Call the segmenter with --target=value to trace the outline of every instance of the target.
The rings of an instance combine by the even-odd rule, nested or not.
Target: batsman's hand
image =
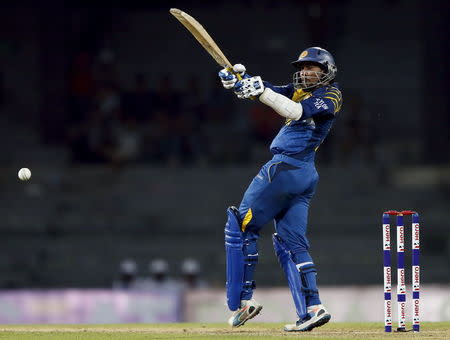
[[[218,74],[224,88],[227,89],[232,89],[238,80],[237,73],[241,78],[250,77],[245,73],[246,69],[244,65],[240,64],[236,64],[233,66],[232,73],[229,69],[225,68],[221,70]]]
[[[258,97],[264,92],[265,87],[262,80],[260,76],[256,76],[252,77],[249,77],[241,80],[236,83],[234,87],[234,91],[238,98],[243,99],[254,99]]]

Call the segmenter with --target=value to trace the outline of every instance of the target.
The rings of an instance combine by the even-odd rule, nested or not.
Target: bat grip
[[[226,68],[227,70],[228,71],[236,76],[238,80],[242,80],[242,76],[238,73],[234,72],[233,68],[230,66],[229,66]]]
[[[242,80],[242,76],[238,73],[234,72],[233,68],[231,66],[227,66],[229,67],[226,67],[227,71],[228,71],[236,76],[238,80]],[[248,99],[254,100],[258,97],[251,97]]]

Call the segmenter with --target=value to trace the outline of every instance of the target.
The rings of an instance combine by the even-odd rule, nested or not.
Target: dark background
[[[400,0],[342,1],[298,1],[124,1],[96,2],[79,1],[1,2],[0,11],[0,126],[2,139],[0,157],[0,288],[44,287],[108,287],[116,275],[119,262],[126,257],[136,259],[141,275],[147,275],[149,261],[157,257],[169,260],[171,276],[177,277],[181,260],[191,256],[201,261],[203,277],[213,285],[224,285],[223,227],[227,205],[238,204],[247,185],[269,156],[268,146],[283,120],[258,102],[242,102],[222,89],[216,74],[220,68],[168,11],[170,7],[181,7],[201,22],[232,62],[245,64],[249,73],[279,85],[290,82],[294,71],[290,64],[306,46],[322,46],[334,54],[345,103],[333,130],[317,154],[317,165],[321,180],[311,207],[309,234],[321,284],[382,284],[381,213],[389,209],[412,209],[421,213],[423,282],[450,283],[450,156],[449,67],[450,7],[448,1],[412,1]],[[271,224],[263,231],[257,280],[262,286],[285,284],[270,245]],[[15,174],[22,167],[29,167],[34,175],[29,182],[20,182]]]

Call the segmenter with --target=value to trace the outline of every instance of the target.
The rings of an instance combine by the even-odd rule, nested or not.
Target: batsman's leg
[[[263,166],[246,191],[238,211],[234,208],[228,210],[228,220],[225,232],[239,239],[234,239],[234,249],[226,239],[227,259],[227,289],[228,305],[233,314],[229,320],[230,325],[237,327],[242,325],[261,311],[262,306],[252,299],[255,282],[253,277],[258,258],[257,241],[261,227],[268,223],[281,210],[287,205],[288,197],[285,193],[285,187],[280,185],[278,178],[273,176],[276,167],[280,162],[270,161]],[[268,175],[270,171],[272,176]]]
[[[234,312],[228,321],[231,326],[238,327],[257,315],[261,310],[263,306],[252,299],[253,290],[255,286],[253,275],[255,267],[258,261],[257,241],[258,233],[248,232],[242,233],[241,228],[241,224],[239,221],[239,212],[236,207],[231,207],[227,210],[228,218],[225,229],[225,243],[227,263],[227,281],[226,285],[227,289],[227,302],[230,309]]]
[[[295,264],[291,257],[290,251],[286,248],[283,241],[277,234],[273,234],[273,243],[274,247],[279,263],[283,270],[287,280],[289,288],[290,288],[296,309],[297,314],[300,319],[307,317],[306,303],[303,289],[299,274]]]
[[[294,324],[285,325],[285,331],[309,331],[326,323],[331,319],[331,316],[321,303],[316,281],[316,269],[313,261],[308,251],[309,247],[309,242],[306,237],[307,215],[309,207],[309,202],[312,196],[312,192],[298,197],[294,203],[282,216],[278,216],[276,220],[276,228],[278,235],[284,242],[284,244],[289,253],[297,271],[297,275],[301,284],[301,290],[304,297],[307,311],[307,315],[299,316],[299,320]]]
[[[244,274],[244,257],[242,249],[243,247],[243,240],[242,233],[240,229],[240,223],[237,216],[237,210],[234,206],[227,209],[227,214],[228,218],[225,227],[225,239],[226,261],[226,278],[227,302],[229,309],[233,311],[238,309],[240,305],[243,278]]]

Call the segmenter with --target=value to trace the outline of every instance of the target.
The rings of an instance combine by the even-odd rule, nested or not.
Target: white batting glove
[[[231,73],[228,69],[224,68],[219,73],[219,77],[221,80],[222,84],[225,89],[232,89],[238,80],[235,74]],[[239,74],[242,78],[246,75],[245,74],[246,69],[244,65],[240,64],[235,64],[233,67],[233,72]]]
[[[234,91],[238,98],[243,99],[247,99],[257,97],[263,93],[265,88],[262,80],[260,76],[255,76],[253,77],[246,78],[237,82],[234,87]]]
[[[233,71],[236,73],[240,74],[241,77],[244,77],[246,71],[246,67],[242,64],[235,64],[233,67]]]

